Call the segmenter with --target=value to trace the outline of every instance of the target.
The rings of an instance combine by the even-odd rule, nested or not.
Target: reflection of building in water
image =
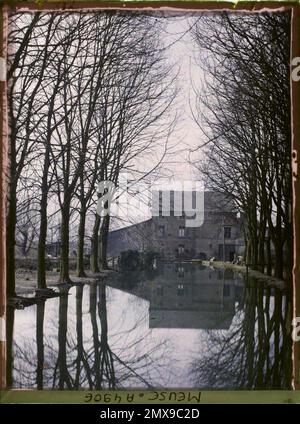
[[[201,269],[194,267],[185,267],[184,264],[177,264],[175,271],[171,268],[175,265],[165,267],[164,272],[152,285],[150,304],[150,327],[155,328],[228,329],[235,313],[235,303],[237,299],[239,288],[235,279],[233,273],[212,271],[210,268]]]
[[[121,289],[149,301],[149,328],[178,328],[201,329],[228,329],[235,313],[235,305],[241,298],[243,287],[243,280],[236,278],[232,270],[216,270],[198,265],[178,262],[163,265],[156,274],[146,277],[140,276],[136,285],[131,286],[123,284]]]

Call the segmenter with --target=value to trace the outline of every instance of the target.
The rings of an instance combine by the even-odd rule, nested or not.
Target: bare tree
[[[15,250],[17,199],[17,189],[21,174],[31,160],[32,165],[37,158],[35,151],[35,140],[34,133],[41,119],[39,114],[40,106],[39,93],[46,70],[47,58],[47,49],[40,51],[36,48],[38,36],[34,35],[33,30],[38,25],[40,36],[47,30],[47,26],[41,25],[42,15],[38,13],[31,16],[25,15],[20,20],[20,16],[12,16],[9,37],[10,53],[8,57],[8,99],[10,134],[9,141],[9,171],[8,180],[9,184],[8,193],[7,222],[7,293],[11,296],[15,294]],[[32,48],[31,52],[28,46]]]

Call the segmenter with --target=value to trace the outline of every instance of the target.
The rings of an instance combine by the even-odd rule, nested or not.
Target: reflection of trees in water
[[[37,389],[43,389],[43,380],[44,358],[44,325],[45,305],[45,301],[42,301],[37,304],[36,321],[36,330],[37,352],[37,358],[36,379]]]
[[[230,330],[206,331],[205,350],[202,358],[193,360],[190,370],[191,377],[195,384],[202,387],[224,387],[268,389],[291,388],[292,361],[291,316],[291,293],[284,293],[278,289],[264,288],[259,284],[251,280],[244,289],[244,298],[236,314]]]
[[[52,338],[46,338],[44,334],[45,301],[40,301],[37,305],[32,307],[36,309],[35,338],[31,339],[26,337],[22,338],[22,345],[15,342],[13,344],[13,359],[8,363],[10,375],[13,375],[12,381],[14,388],[22,388],[20,387],[43,389],[43,387],[51,387],[53,374],[53,367],[50,365],[55,363],[57,356],[57,343],[53,343]],[[11,338],[13,341],[13,327],[11,327]],[[47,350],[47,356],[45,360],[45,347]],[[10,312],[14,315],[14,309]],[[54,328],[58,328],[56,324]]]
[[[146,317],[145,313],[141,316],[137,317],[131,327],[124,330],[123,323],[126,318],[126,308],[120,315],[120,322],[118,326],[108,340],[107,294],[108,289],[104,285],[95,286],[91,285],[90,290],[90,313],[92,328],[92,336],[93,342],[90,348],[88,355],[95,358],[91,374],[93,381],[92,388],[99,389],[107,387],[109,388],[143,386],[150,387],[163,379],[161,375],[153,372],[156,366],[159,371],[164,369],[166,346],[166,342],[156,343],[149,342],[147,335],[141,330]],[[99,329],[97,318],[97,311],[100,325]],[[97,302],[97,291],[98,293],[98,305]]]
[[[59,314],[58,337],[58,355],[54,371],[53,382],[53,387],[57,387],[61,389],[67,388],[69,391],[73,386],[73,382],[71,376],[69,372],[69,364],[67,364],[67,358],[69,361],[69,355],[67,355],[67,342],[68,320],[68,294],[64,294],[60,297],[59,304]]]
[[[8,338],[9,342],[9,346],[7,349],[8,356],[7,365],[7,372],[8,376],[7,381],[7,387],[24,387],[42,389],[44,384],[43,380],[44,378],[44,334],[43,336],[44,321],[45,301],[40,300],[35,307],[36,311],[36,326],[35,324],[36,335],[35,339],[36,343],[29,339],[25,338],[23,341],[22,347],[14,343],[13,334],[15,316],[14,318],[15,312],[13,308],[9,308],[9,314],[7,321],[9,324]]]
[[[45,303],[38,305],[36,312],[36,340],[22,340],[22,344],[14,345],[14,387],[27,387],[69,389],[89,388],[94,389],[141,386],[146,387],[157,386],[164,383],[168,361],[167,343],[163,341],[159,342],[148,337],[143,330],[147,311],[134,322],[131,328],[122,331],[122,323],[118,323],[117,331],[112,330],[108,334],[108,327],[106,287],[102,285],[91,285],[89,300],[89,321],[91,325],[87,325],[85,314],[83,314],[83,294],[84,290],[82,286],[76,286],[76,315],[70,311],[68,293],[63,294],[59,299],[58,318],[58,328],[54,319],[51,323],[51,336],[44,337],[44,321]],[[121,315],[122,321],[126,317]]]
[[[116,385],[114,363],[113,355],[108,343],[108,330],[107,319],[106,296],[106,291],[105,286],[101,286],[97,287],[92,285],[90,288],[90,311],[93,339],[93,344],[91,350],[95,359],[93,366],[93,374],[94,378],[93,385],[94,389],[100,389],[104,386],[115,389]],[[99,292],[98,313],[100,321],[100,338],[99,335],[97,317],[97,289]]]

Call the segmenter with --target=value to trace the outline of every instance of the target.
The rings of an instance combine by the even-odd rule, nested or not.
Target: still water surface
[[[245,281],[241,276],[228,270],[215,270],[192,264],[177,263],[161,266],[157,271],[119,274],[107,283],[74,286],[59,297],[50,299],[22,310],[9,311],[12,350],[8,363],[8,373],[13,387],[18,388],[60,389],[143,388],[236,388],[281,389],[290,388],[291,370],[291,346],[290,325],[291,301],[289,293],[265,287],[253,280]]]

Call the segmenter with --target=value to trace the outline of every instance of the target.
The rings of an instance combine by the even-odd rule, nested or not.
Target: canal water
[[[20,310],[9,309],[9,321],[8,344],[11,348],[8,357],[8,378],[13,388],[64,389],[145,388],[255,389],[289,389],[292,369],[291,352],[292,345],[290,332],[291,298],[289,293],[266,287],[254,280],[248,280],[229,270],[216,270],[194,264],[175,263],[159,266],[156,271],[116,274],[104,282],[74,286],[60,296]]]

